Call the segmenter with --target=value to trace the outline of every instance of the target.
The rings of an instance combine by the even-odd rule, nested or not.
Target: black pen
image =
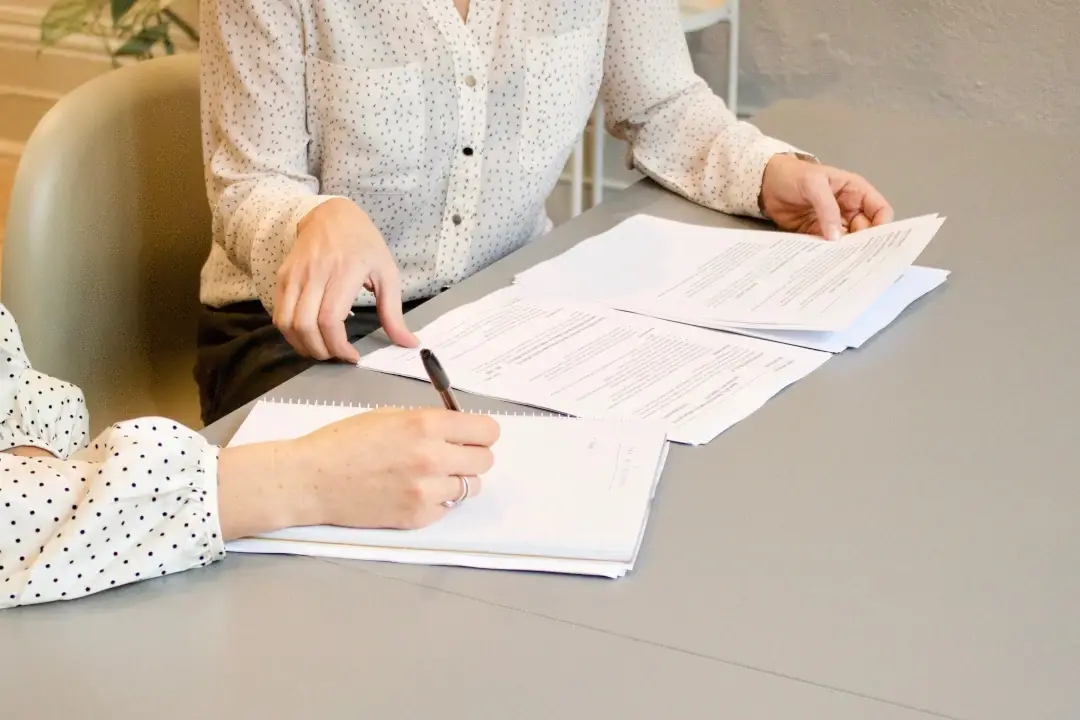
[[[431,382],[441,397],[446,409],[460,412],[461,408],[454,397],[449,379],[441,364],[436,357],[430,350],[425,348],[420,351],[422,362]]]

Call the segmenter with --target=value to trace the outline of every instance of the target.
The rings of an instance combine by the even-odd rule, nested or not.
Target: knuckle
[[[440,469],[441,463],[438,453],[434,448],[424,444],[416,449],[413,462],[413,469],[418,476],[425,477],[429,477],[438,474]]]
[[[438,431],[440,415],[438,411],[429,409],[415,412],[412,417],[414,431],[422,437],[427,438],[435,437]]]
[[[423,484],[418,480],[414,480],[405,484],[403,491],[404,508],[407,514],[415,511],[422,507],[426,498],[427,492]]]
[[[414,481],[406,486],[403,493],[403,501],[398,525],[403,529],[419,529],[431,523],[432,508],[436,505],[430,497],[430,492],[424,483]]]

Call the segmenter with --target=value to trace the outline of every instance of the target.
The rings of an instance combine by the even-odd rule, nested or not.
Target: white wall
[[[990,124],[1009,124],[1049,131],[1080,131],[1080,1],[1076,0],[830,0],[743,0],[741,110],[753,111],[784,97],[830,98],[853,105],[898,109],[941,116],[959,116]],[[108,68],[107,63],[86,52],[87,44],[37,57],[35,22],[53,0],[0,0],[0,151],[24,139],[34,121],[62,91]],[[698,71],[722,93],[726,76],[726,29],[722,25],[690,38]],[[634,177],[622,170],[623,150],[610,139],[606,165],[609,177],[617,181]],[[564,216],[564,191],[554,199],[558,216]],[[180,0],[178,6],[190,17],[195,0]]]
[[[742,0],[743,27],[741,97],[746,106],[762,107],[783,97],[831,98],[855,105],[906,110],[924,114],[965,117],[983,123],[1053,131],[1080,132],[1080,1],[1065,0]],[[723,32],[709,31],[700,43],[711,57],[702,57],[702,72],[723,82]]]
[[[1066,130],[1080,130],[1080,4],[1075,0],[785,0],[742,0],[742,95],[744,106],[757,109],[783,97],[825,97],[853,104],[973,118],[981,122]],[[693,40],[701,73],[723,88],[725,32],[718,27]],[[0,46],[10,43],[11,16],[21,13],[24,18],[49,6],[53,0],[0,0]],[[0,85],[19,85],[16,66],[0,64]],[[181,0],[179,7],[192,6],[194,0]]]

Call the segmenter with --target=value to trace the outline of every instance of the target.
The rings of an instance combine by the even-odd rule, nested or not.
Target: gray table
[[[231,557],[217,566],[67,604],[0,613],[0,651],[0,696],[11,717],[357,717],[632,717],[907,719],[934,717],[1025,720],[1080,717],[1080,493],[1076,313],[1080,305],[1080,245],[1069,222],[1080,177],[1080,143],[790,101],[760,115],[761,127],[819,154],[825,161],[862,170],[891,198],[900,216],[939,211],[950,218],[921,261],[954,270],[950,281],[862,349],[843,354],[704,448],[675,448],[663,479],[637,571],[622,581],[285,558]],[[414,328],[505,283],[518,271],[636,212],[717,225],[745,223],[698,208],[641,183],[408,315]],[[273,396],[391,404],[432,404],[431,388],[418,382],[339,367],[320,367],[280,387]],[[224,442],[242,419],[240,412],[206,431]],[[471,409],[499,409],[503,403],[462,395]]]

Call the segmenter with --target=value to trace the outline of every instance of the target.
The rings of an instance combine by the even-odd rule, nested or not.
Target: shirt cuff
[[[204,506],[207,510],[209,531],[211,532],[210,545],[211,558],[218,559],[225,556],[225,543],[221,528],[218,487],[219,487],[218,469],[220,450],[218,446],[208,445],[203,448],[200,460],[200,467],[201,473],[205,479],[204,491]]]

